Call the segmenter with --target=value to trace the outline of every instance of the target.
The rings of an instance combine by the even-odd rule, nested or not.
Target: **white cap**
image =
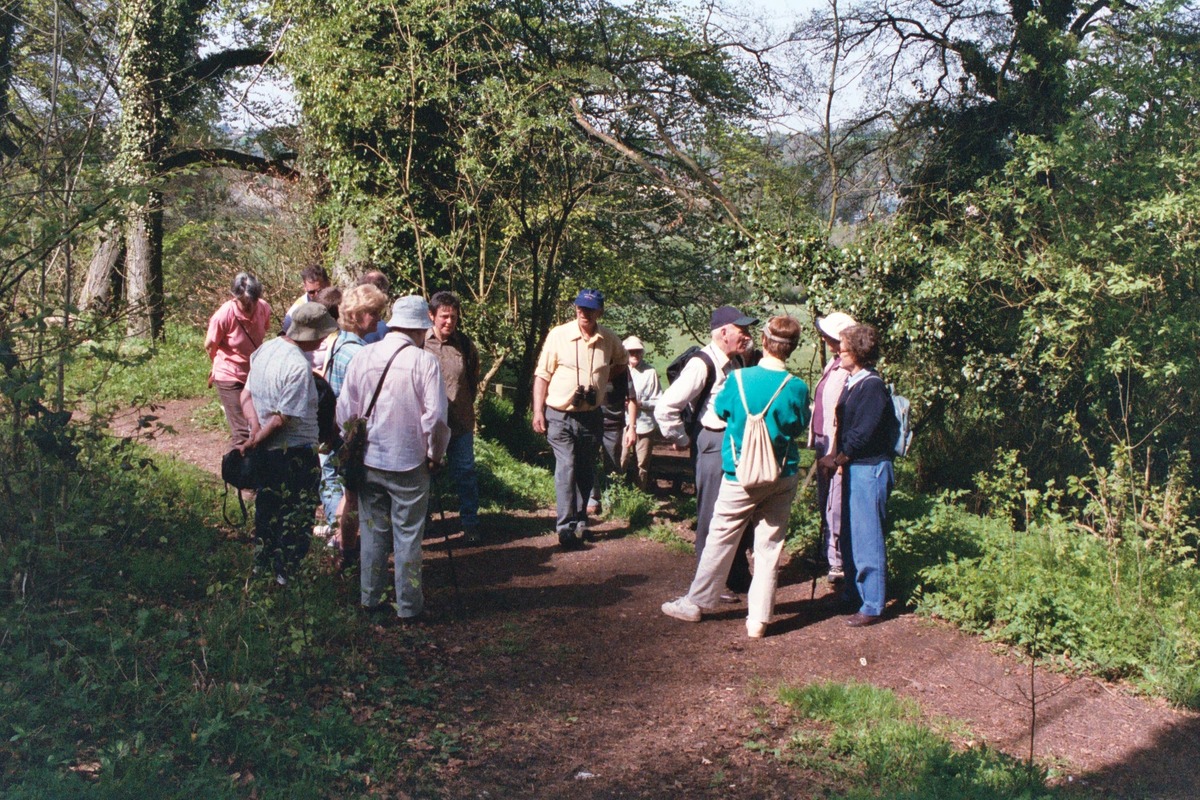
[[[855,319],[843,312],[835,311],[824,317],[816,317],[815,324],[818,331],[832,339],[840,341],[841,333],[847,328],[858,324]]]
[[[644,351],[645,349],[643,342],[636,336],[631,335],[624,340],[622,344],[627,351]]]

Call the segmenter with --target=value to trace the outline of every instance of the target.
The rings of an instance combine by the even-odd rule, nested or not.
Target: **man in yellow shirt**
[[[601,393],[610,379],[624,392],[628,378],[628,357],[620,339],[598,322],[604,311],[604,299],[600,290],[582,289],[575,298],[575,319],[551,329],[543,346],[534,375],[532,421],[534,432],[546,435],[555,455],[556,525],[560,545],[565,549],[577,547],[587,539],[587,504],[595,477],[598,446],[603,434],[603,423],[600,409]]]

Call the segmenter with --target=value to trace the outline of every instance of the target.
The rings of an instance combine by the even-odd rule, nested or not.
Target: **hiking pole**
[[[454,545],[452,543],[450,534],[446,530],[446,522],[444,506],[440,492],[433,492],[431,487],[444,534],[450,580],[455,599],[455,607],[458,617],[463,616],[463,606],[453,554]]]

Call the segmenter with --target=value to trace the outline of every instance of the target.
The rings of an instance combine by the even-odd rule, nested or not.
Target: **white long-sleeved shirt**
[[[707,367],[701,358],[693,356],[687,362],[677,378],[667,388],[656,402],[654,416],[664,437],[682,448],[690,442],[681,417],[682,410],[695,400],[703,389],[707,376]],[[715,430],[724,430],[726,423],[713,412],[713,403],[733,367],[731,360],[715,343],[711,342],[702,349],[712,360],[715,370],[715,379],[705,407],[701,412],[700,421],[703,426]]]
[[[653,411],[662,391],[658,375],[654,369],[643,363],[637,368],[631,368],[630,373],[639,409],[635,427],[636,432],[640,437],[652,433],[655,428],[655,420]]]
[[[357,353],[348,366],[337,405],[337,421],[343,426],[349,418],[365,414],[384,368],[391,356],[404,344],[410,345],[392,361],[368,424],[364,463],[371,468],[393,471],[407,471],[424,464],[427,458],[437,462],[443,460],[451,433],[447,421],[447,398],[437,357],[423,349],[405,334],[392,330],[383,340],[367,346]]]

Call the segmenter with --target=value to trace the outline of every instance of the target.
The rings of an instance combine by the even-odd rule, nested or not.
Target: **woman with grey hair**
[[[240,397],[250,367],[250,356],[263,342],[271,314],[271,306],[261,298],[263,290],[261,282],[250,273],[240,272],[234,277],[231,287],[231,299],[225,302],[210,318],[204,346],[212,362],[208,385],[215,386],[231,432],[231,447],[238,447],[249,438],[250,426],[243,413]]]

